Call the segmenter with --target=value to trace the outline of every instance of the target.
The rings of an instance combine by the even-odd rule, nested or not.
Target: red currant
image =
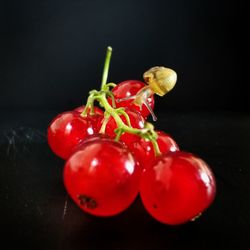
[[[139,162],[142,168],[145,169],[148,165],[149,167],[151,163],[155,158],[154,148],[152,142],[146,139],[141,138],[140,140],[136,142],[129,145],[129,148]],[[157,132],[158,136],[157,141],[161,153],[165,153],[174,152],[179,150],[179,148],[176,142],[167,134],[162,131]]]
[[[103,115],[104,114],[103,110],[98,107],[94,106],[94,113],[96,114]],[[81,105],[83,106],[80,106],[77,108],[73,110],[79,113],[82,113],[84,111],[85,105]],[[88,110],[88,113],[90,113],[90,107]]]
[[[211,204],[214,198],[216,190],[216,186],[214,177],[208,165],[201,159],[189,153],[179,152],[164,154],[156,159],[150,168],[148,168],[143,172],[141,180],[140,193],[144,206],[151,215],[160,222],[174,225],[184,223],[196,217]]]
[[[113,141],[102,137],[99,141],[97,137],[94,139],[82,144],[78,151],[71,156],[66,163],[64,171],[64,183],[68,192],[72,198],[81,209],[93,215],[100,216],[110,216],[115,215],[125,210],[134,200],[138,193],[140,176],[140,171],[135,160],[130,152],[122,143]]]
[[[140,81],[134,80],[128,80],[118,84],[115,88],[112,89],[115,99],[121,99],[127,97],[133,96],[137,94],[139,90],[140,90],[147,85],[146,84]],[[145,119],[150,113],[147,107],[143,103],[141,110],[139,106],[134,103],[133,104],[133,100],[125,100],[127,101],[116,102],[116,107],[128,107],[136,110],[141,113],[141,114]],[[148,96],[147,101],[149,105],[153,110],[154,106],[154,97],[153,95],[149,97]],[[109,99],[109,103],[112,104],[111,99]]]
[[[66,159],[70,156],[76,146],[85,138],[89,135],[94,134],[94,129],[89,119],[87,118],[82,118],[77,112],[71,111],[70,112],[66,112],[58,115],[51,123],[48,128],[48,142],[53,152],[61,158]]]
[[[131,126],[134,128],[141,129],[144,127],[145,120],[144,119],[140,114],[140,113],[134,110],[127,108],[125,111],[129,117],[130,119]],[[106,127],[106,134],[113,138],[116,136],[115,131],[115,130],[117,127],[117,125],[113,117],[111,117]],[[126,133],[124,133],[120,138],[124,143],[128,145],[136,141],[140,140],[140,137],[134,134]],[[120,117],[125,124],[128,125],[128,124],[125,117],[122,114]]]
[[[94,133],[98,133],[100,129],[101,125],[101,122],[104,116],[104,115],[103,111],[99,108],[95,106],[94,107],[94,114],[90,114],[90,108],[89,108],[87,116],[87,118],[91,123],[93,127]],[[85,107],[84,105],[75,109],[74,111],[78,112],[80,114],[82,113]]]
[[[85,138],[79,146],[80,149],[84,144],[96,141],[97,140],[103,140],[107,141],[108,140],[113,141],[113,139],[109,136],[105,134],[97,133],[92,135],[91,135]]]
[[[90,122],[92,125],[94,132],[95,133],[99,133],[101,127],[101,123],[103,119],[104,116],[102,115],[96,114],[92,115],[88,114],[87,117],[87,118]]]

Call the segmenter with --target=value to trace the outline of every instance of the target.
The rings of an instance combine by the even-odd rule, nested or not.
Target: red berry
[[[133,96],[137,94],[139,90],[140,90],[147,85],[146,84],[140,81],[134,80],[128,80],[118,84],[115,88],[112,89],[115,99],[121,99],[127,97]],[[125,100],[127,101],[116,102],[116,107],[128,107],[132,109],[134,109],[141,113],[141,115],[145,118],[150,114],[149,110],[147,108],[143,103],[142,108],[142,109],[137,105],[133,103],[133,100]],[[149,105],[153,110],[154,106],[154,97],[153,95],[146,99]],[[109,103],[111,104],[112,103],[111,99],[109,99]]]
[[[98,107],[94,106],[94,113],[96,114],[103,115],[104,114],[103,110]],[[77,108],[73,110],[79,113],[82,113],[85,107],[85,105],[81,105],[83,106],[80,106]],[[90,111],[90,107],[88,110],[88,114]]]
[[[97,139],[84,143],[80,149],[70,157],[66,163],[64,171],[64,183],[68,192],[72,198],[81,209],[93,215],[100,216],[110,216],[115,215],[125,210],[134,200],[138,193],[139,188],[140,172],[135,160],[129,151],[122,143],[113,141],[109,139],[102,138],[99,140]]]
[[[94,132],[95,133],[99,133],[101,127],[101,123],[103,119],[104,116],[102,115],[96,114],[92,115],[88,114],[86,118],[87,118],[92,125]]]
[[[214,177],[209,167],[204,161],[189,153],[179,152],[174,153],[165,154],[157,158],[152,165],[152,167],[148,168],[144,171],[141,179],[140,194],[144,205],[147,210],[154,218],[163,223],[175,225],[187,222],[197,216],[207,208],[212,202],[215,196],[216,186]]]
[[[95,106],[94,107],[94,113],[92,116],[90,113],[90,108],[88,111],[87,118],[91,123],[93,127],[94,131],[94,133],[99,133],[100,128],[101,126],[101,122],[104,116],[104,115],[103,111],[99,108]],[[84,105],[73,110],[79,113],[79,116],[83,111],[85,107]]]
[[[93,134],[88,136],[83,140],[75,147],[71,155],[72,155],[76,152],[80,150],[84,145],[85,147],[85,144],[95,142],[96,140],[99,141],[105,140],[106,141],[115,141],[112,138],[105,134],[97,133]]]
[[[139,162],[142,168],[145,169],[148,165],[149,167],[151,163],[155,158],[154,148],[152,142],[146,139],[141,138],[140,140],[134,143],[129,145],[129,148]],[[176,142],[167,134],[161,131],[157,131],[158,136],[157,143],[162,154],[165,153],[174,152],[179,150],[179,148]]]
[[[137,111],[126,108],[125,111],[129,117],[130,119],[131,126],[134,128],[142,129],[144,126],[145,121],[143,117]],[[113,138],[115,138],[116,134],[115,134],[114,130],[118,127],[113,117],[111,117],[106,127],[106,134]],[[126,133],[124,133],[120,138],[124,143],[128,145],[136,141],[140,140],[140,137],[134,134]],[[128,125],[128,124],[125,117],[122,114],[120,117],[125,124]]]
[[[89,119],[80,117],[78,112],[70,111],[72,112],[66,112],[58,115],[51,123],[48,128],[48,142],[53,152],[61,158],[66,159],[70,156],[76,146],[85,138],[89,135],[94,134],[94,129]]]
[[[107,141],[108,140],[113,141],[113,139],[109,136],[105,134],[97,133],[92,135],[91,135],[85,138],[79,146],[80,147],[84,145],[86,143],[95,142],[93,141],[100,140],[98,141],[103,140]]]

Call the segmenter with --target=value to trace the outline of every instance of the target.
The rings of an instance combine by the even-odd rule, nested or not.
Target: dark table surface
[[[64,161],[54,156],[48,147],[46,140],[46,128],[50,120],[56,115],[57,111],[39,112],[10,112],[1,113],[0,130],[0,231],[1,244],[8,243],[6,250],[18,245],[18,249],[115,249],[119,250],[152,249],[248,249],[246,242],[250,235],[250,172],[250,114],[226,113],[158,113],[158,121],[155,127],[169,133],[175,138],[182,150],[189,151],[198,155],[208,162],[215,174],[217,182],[217,195],[213,204],[199,219],[194,222],[179,226],[173,227],[158,223],[146,213],[139,198],[134,203],[128,210],[117,216],[110,218],[97,218],[85,214],[68,198],[62,182],[62,173]]]

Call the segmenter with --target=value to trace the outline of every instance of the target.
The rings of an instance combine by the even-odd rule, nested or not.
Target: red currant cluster
[[[58,115],[50,124],[48,130],[48,142],[54,153],[67,161],[64,168],[64,184],[70,196],[81,209],[88,213],[98,216],[110,216],[118,214],[128,208],[139,193],[146,210],[156,219],[161,222],[172,225],[184,223],[193,219],[200,215],[213,201],[216,187],[214,177],[208,165],[202,160],[192,154],[180,151],[175,141],[167,134],[161,131],[155,131],[153,125],[145,121],[150,113],[156,121],[153,111],[154,105],[154,93],[162,96],[174,87],[176,80],[176,75],[174,71],[163,67],[155,67],[144,73],[144,79],[147,84],[134,80],[125,81],[118,84],[107,83],[108,70],[111,54],[111,49],[109,46],[104,68],[101,91],[91,90],[86,105]],[[94,102],[98,102],[101,108],[94,106]]]

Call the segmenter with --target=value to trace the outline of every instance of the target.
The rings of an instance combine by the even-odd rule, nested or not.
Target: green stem
[[[115,141],[119,141],[120,138],[123,132],[122,129],[118,129],[120,128],[116,129],[115,133],[116,133]]]
[[[117,86],[115,83],[108,83],[107,82],[106,87],[112,87],[113,88]]]
[[[157,140],[153,139],[151,141],[153,145],[155,155],[157,156],[161,155],[161,152],[158,145]]]
[[[124,109],[125,108],[120,108],[118,109],[117,110],[118,114],[123,115],[125,117],[127,125],[130,127],[132,127],[131,124],[130,119],[128,115]]]
[[[105,109],[105,113],[103,122],[102,126],[100,130],[100,133],[105,133],[106,126],[111,116],[113,117],[117,125],[117,128],[115,132],[116,136],[115,140],[119,140],[121,135],[125,132],[138,135],[139,136],[143,138],[148,139],[152,142],[154,149],[155,155],[159,155],[161,154],[157,141],[157,134],[154,130],[153,125],[149,123],[146,123],[144,128],[143,129],[139,129],[131,127],[130,121],[128,116],[126,112],[121,108],[113,108],[109,103],[106,98],[107,94],[108,91],[91,91],[86,106],[82,114],[80,115],[85,116],[86,116],[88,108],[92,106],[94,101],[98,101],[101,106]],[[125,124],[121,118],[120,115],[125,115],[126,120],[128,124],[128,125]]]
[[[107,47],[106,57],[105,60],[102,79],[101,89],[103,90],[107,82],[109,68],[112,51],[112,49],[109,45],[109,47]]]
[[[157,141],[157,134],[154,130],[153,125],[149,123],[145,123],[144,128],[142,129],[133,128],[130,123],[129,117],[124,108],[115,108],[114,102],[115,104],[113,93],[109,89],[109,87],[113,87],[116,85],[113,83],[107,83],[108,73],[110,62],[112,52],[112,48],[108,46],[107,50],[103,73],[101,89],[102,90],[98,91],[94,90],[90,91],[86,106],[84,110],[81,114],[81,116],[86,117],[90,107],[92,115],[94,109],[93,105],[95,101],[98,101],[100,106],[105,109],[104,118],[100,131],[100,133],[105,133],[106,127],[111,115],[115,121],[117,125],[117,129],[115,130],[116,136],[115,140],[119,140],[121,135],[126,132],[127,133],[134,134],[139,136],[145,139],[149,139],[153,144],[154,150],[156,156],[161,154]],[[113,108],[109,103],[106,96],[111,96],[113,103]],[[124,123],[120,116],[120,114],[124,116],[127,124]]]
[[[87,100],[87,102],[83,111],[80,115],[83,117],[86,117],[88,113],[89,108],[90,108],[90,112],[93,112],[93,105],[94,99],[92,94],[90,94]]]
[[[118,128],[122,129],[124,131],[134,134],[138,134],[138,135],[142,133],[142,130],[140,129],[133,128],[126,125],[124,123],[120,117],[116,109],[112,108],[108,102],[106,98],[106,97],[105,93],[101,93],[101,95],[96,98],[102,105],[106,112],[108,112],[115,120]]]
[[[105,134],[106,126],[110,118],[110,114],[105,111],[104,116],[104,117],[101,128],[99,132],[100,133]]]
[[[113,91],[109,91],[109,90],[105,93],[109,96],[110,96],[112,103],[112,107],[115,108],[116,108],[116,104],[114,96],[112,92]],[[106,86],[107,86],[107,85],[106,84]]]

